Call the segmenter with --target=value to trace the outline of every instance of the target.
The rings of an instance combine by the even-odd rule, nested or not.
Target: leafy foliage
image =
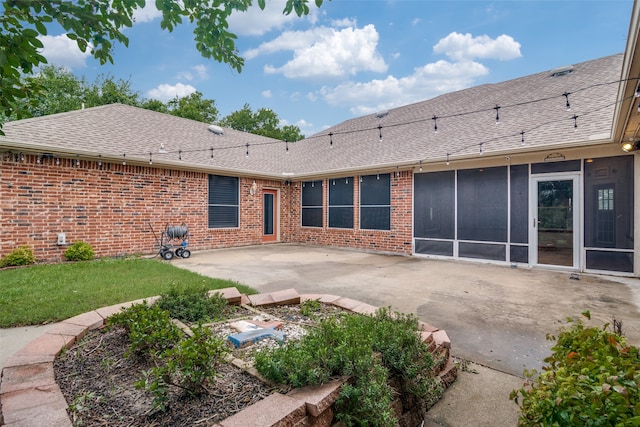
[[[36,260],[33,250],[27,246],[21,246],[14,249],[5,256],[4,258],[0,259],[0,268],[12,266],[20,266],[34,264]]]
[[[201,92],[197,91],[185,97],[176,97],[167,103],[167,110],[169,114],[202,122],[211,123],[215,122],[218,117],[218,111],[215,105],[215,100],[203,99]]]
[[[429,402],[435,402],[442,393],[439,383],[433,376],[434,360],[418,334],[418,321],[412,316],[393,313],[388,309],[379,309],[374,316],[350,314],[324,320],[300,340],[279,348],[258,353],[255,362],[256,368],[267,378],[278,383],[286,383],[295,387],[324,383],[334,376],[351,376],[353,382],[342,387],[340,396],[336,402],[337,418],[349,425],[392,426],[396,423],[391,406],[393,391],[388,383],[390,377],[399,378],[405,391]]]
[[[627,345],[625,338],[608,331],[608,324],[602,328],[586,327],[581,320],[574,321],[570,319],[571,327],[563,330],[559,334],[551,356],[545,359],[547,366],[543,367],[544,371],[535,379],[536,371],[524,372],[530,380],[530,385],[512,392],[509,398],[520,404],[521,410],[519,426],[559,426],[570,425],[593,426],[640,426],[640,354],[639,348]],[[549,335],[548,340],[556,340],[556,337]],[[589,313],[585,311],[584,316],[589,318]]]
[[[209,322],[219,320],[223,318],[226,311],[231,309],[226,300],[220,293],[216,293],[209,298],[207,288],[203,286],[189,286],[180,288],[174,285],[167,293],[163,294],[156,304],[161,308],[168,311],[171,317],[190,322]]]
[[[234,112],[223,118],[219,123],[222,126],[229,127],[234,129],[268,137],[292,142],[300,140],[305,137],[297,126],[289,125],[281,126],[280,120],[275,112],[267,108],[262,108],[253,113],[249,104],[245,104],[242,109]]]
[[[171,320],[168,312],[157,305],[150,305],[145,301],[140,304],[135,304],[122,310],[121,312],[111,316],[108,320],[108,325],[117,325],[123,327],[128,333],[130,343],[129,354],[135,354],[139,356],[156,356],[178,344],[183,336],[183,333]]]
[[[214,336],[210,329],[200,326],[192,328],[193,336],[182,340],[178,345],[165,351],[161,357],[161,364],[143,373],[143,378],[135,384],[137,388],[149,390],[154,395],[153,408],[165,411],[168,400],[168,393],[170,386],[175,386],[181,389],[190,397],[201,395],[206,389],[207,383],[218,374],[219,367],[228,351],[224,341]]]
[[[37,81],[22,76],[29,75],[48,60],[39,52],[44,46],[38,37],[47,35],[48,25],[54,23],[60,26],[69,38],[76,41],[78,48],[83,52],[89,51],[101,64],[113,63],[113,41],[127,45],[129,41],[125,29],[133,27],[133,13],[146,5],[144,0],[4,0],[0,17],[0,104],[0,120],[9,117],[23,118],[29,114],[24,104],[36,105],[38,95],[42,90]],[[155,5],[161,12],[161,28],[171,31],[185,20],[192,24],[196,47],[203,57],[226,63],[240,73],[245,62],[239,55],[235,42],[237,36],[228,30],[228,18],[232,13],[247,10],[253,0],[192,0],[187,1],[156,1]],[[287,0],[283,13],[288,14],[295,12],[298,16],[309,13],[308,0]],[[266,0],[258,0],[259,6],[264,9]],[[323,0],[315,0],[316,5],[320,6]]]
[[[76,241],[65,250],[64,255],[65,258],[70,261],[86,261],[94,259],[94,251],[91,245],[83,241]]]

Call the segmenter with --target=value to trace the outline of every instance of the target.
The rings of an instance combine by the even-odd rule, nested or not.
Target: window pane
[[[233,228],[239,226],[239,178],[233,177],[214,175],[209,175],[208,214],[208,224],[209,228]]]
[[[600,158],[594,159],[590,162],[585,162],[585,186],[584,191],[585,205],[585,247],[603,248],[633,249],[633,240],[634,228],[633,219],[634,215],[633,200],[634,188],[633,169],[633,156],[616,156],[618,157]]]
[[[528,192],[529,186],[528,165],[518,165],[510,167],[510,182],[511,210],[510,214],[511,226],[511,234],[510,239],[512,243],[528,243],[528,229],[529,219],[528,200],[529,196]]]
[[[266,237],[274,234],[274,198],[273,194],[263,194],[263,223],[264,221],[263,233]]]
[[[362,176],[362,181],[360,184],[360,189],[361,205],[383,205],[390,206],[390,174],[381,174],[377,175]]]
[[[342,228],[353,228],[353,207],[329,207],[329,227]]]
[[[458,248],[460,257],[506,261],[506,245],[494,244],[470,243],[460,242]]]
[[[323,212],[321,207],[319,208],[308,208],[302,207],[302,226],[307,227],[322,227],[322,216]]]
[[[569,160],[571,161],[550,162],[540,163],[536,163],[531,165],[531,170],[532,174],[547,173],[565,172],[574,171],[580,171],[581,164],[580,160]]]
[[[302,206],[322,206],[323,202],[323,192],[322,181],[310,181],[303,183],[302,194]]]
[[[454,186],[455,178],[454,171],[447,171],[443,172],[423,173],[414,175],[414,237],[421,237],[454,239]]]
[[[506,166],[490,168],[463,170],[458,170],[458,191],[457,195],[458,203],[458,239],[465,240],[507,242],[507,170]]]
[[[378,230],[390,230],[390,207],[363,207],[361,208],[360,229]]]
[[[618,252],[596,251],[592,251],[588,250],[586,254],[586,265],[587,269],[611,271],[627,272],[632,273],[633,271],[633,252]]]
[[[436,255],[445,256],[453,256],[453,241],[439,241],[416,239],[415,244],[415,253],[422,254]]]
[[[520,246],[510,245],[510,261],[518,263],[529,263],[528,254],[528,246]]]

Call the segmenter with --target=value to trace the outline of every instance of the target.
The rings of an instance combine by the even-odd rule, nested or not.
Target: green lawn
[[[234,286],[242,293],[249,294],[256,293],[252,288],[227,280],[215,279],[175,267],[171,264],[152,259],[130,259],[120,260],[106,259],[97,261],[41,265],[0,271],[0,328],[27,325],[32,325],[62,320],[101,307],[162,294],[173,286],[205,285],[209,289],[219,289]]]

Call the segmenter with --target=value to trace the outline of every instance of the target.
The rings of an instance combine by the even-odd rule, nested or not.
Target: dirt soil
[[[210,426],[227,418],[271,394],[279,390],[261,381],[231,364],[224,364],[220,370],[220,376],[210,383],[206,394],[197,398],[186,398],[177,390],[172,393],[166,412],[153,411],[152,406],[152,395],[146,391],[136,389],[134,383],[141,378],[142,372],[153,367],[152,362],[135,356],[124,357],[129,345],[127,333],[120,327],[107,327],[93,331],[57,358],[54,365],[56,379],[69,405],[69,414],[74,425],[91,426]],[[300,313],[299,306],[292,305],[268,308],[257,311],[241,310],[235,318],[257,318],[261,320],[282,320],[286,335],[300,337],[300,328],[315,324],[322,319],[341,311],[335,307],[322,305],[321,311],[309,317]],[[251,360],[256,348],[235,349],[229,344],[234,356],[246,360]],[[227,323],[218,323],[210,326],[222,335],[228,334]],[[274,340],[267,339],[259,342],[261,348],[278,345]]]

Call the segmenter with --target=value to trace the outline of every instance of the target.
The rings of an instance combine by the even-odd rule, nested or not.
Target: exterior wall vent
[[[551,72],[551,76],[554,77],[558,77],[570,74],[572,73],[574,69],[574,65],[569,65],[567,66],[563,66],[552,70]]]

